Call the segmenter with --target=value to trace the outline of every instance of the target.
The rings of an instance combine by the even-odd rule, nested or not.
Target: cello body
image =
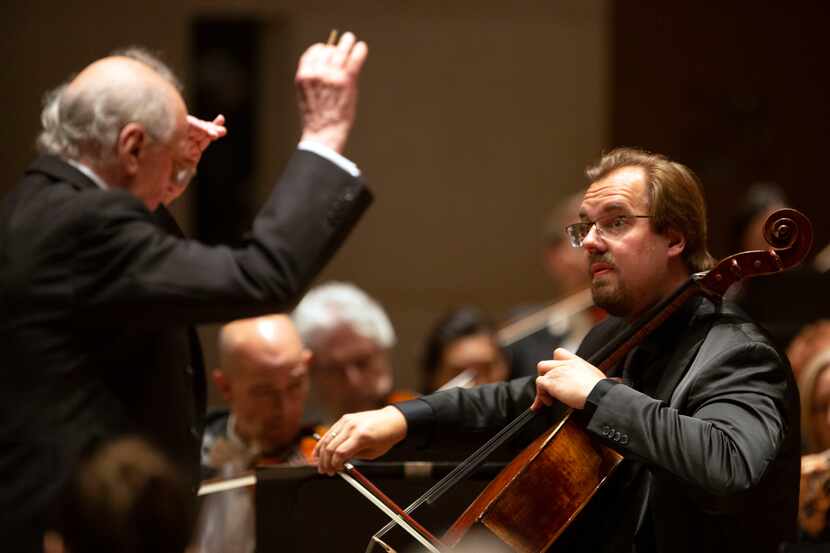
[[[515,551],[523,553],[540,553],[549,547],[587,503],[622,460],[622,455],[594,440],[567,415],[559,424],[541,435],[508,465],[456,521],[444,536],[443,541],[451,547],[456,546],[474,525],[481,524]]]

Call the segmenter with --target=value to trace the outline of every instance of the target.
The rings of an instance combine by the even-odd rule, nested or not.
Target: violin
[[[524,553],[539,553],[547,549],[562,533],[621,462],[623,455],[595,441],[569,414],[537,438],[504,469],[452,525],[443,538],[438,539],[423,528],[409,515],[423,503],[431,503],[481,465],[491,453],[541,414],[528,410],[516,418],[454,470],[406,509],[401,509],[372,485],[365,486],[364,495],[379,493],[375,499],[383,503],[385,512],[429,550],[435,552],[451,550],[462,542],[472,528],[480,525],[513,550]],[[730,286],[745,278],[781,272],[796,266],[804,260],[812,244],[812,229],[809,220],[797,210],[783,209],[770,214],[763,231],[770,249],[744,252],[727,257],[709,271],[693,274],[686,282],[588,360],[604,372],[615,366],[636,346],[693,297],[702,295],[718,303]],[[392,551],[380,538],[394,524],[389,524],[373,536],[369,550],[375,542]],[[347,465],[348,474],[353,474],[354,468]]]

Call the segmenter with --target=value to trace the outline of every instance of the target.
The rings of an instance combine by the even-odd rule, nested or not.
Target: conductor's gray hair
[[[41,116],[42,130],[37,141],[38,150],[42,153],[52,154],[69,159],[79,159],[83,153],[105,163],[111,159],[121,129],[130,122],[140,123],[153,140],[163,142],[169,139],[175,128],[173,108],[166,94],[160,94],[156,84],[137,79],[131,86],[106,82],[92,83],[78,91],[69,91],[67,81],[45,95]],[[146,65],[177,89],[181,91],[181,84],[167,65],[155,56],[140,48],[132,48],[116,51],[111,55],[126,57]]]
[[[396,338],[392,324],[380,304],[354,285],[340,282],[332,282],[317,287],[308,292],[293,312],[292,317],[303,341],[312,351],[316,349],[329,332],[344,324],[349,326],[357,333],[373,341],[384,348],[390,348],[395,344]]]

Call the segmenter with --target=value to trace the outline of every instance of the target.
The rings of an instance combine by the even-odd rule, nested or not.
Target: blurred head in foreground
[[[99,553],[103,552],[134,553],[182,553],[190,543],[195,519],[195,504],[192,492],[164,456],[140,438],[129,437],[115,440],[101,445],[88,456],[82,459],[60,502],[58,526],[44,537],[44,549],[46,553]]]

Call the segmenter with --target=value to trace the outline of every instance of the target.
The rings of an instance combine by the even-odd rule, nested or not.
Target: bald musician
[[[213,382],[228,404],[229,409],[215,415],[208,420],[203,441],[202,465],[209,469],[219,469],[227,462],[250,466],[259,462],[293,465],[307,464],[314,445],[313,429],[300,427],[309,388],[308,364],[312,353],[305,348],[290,318],[282,314],[234,321],[221,329],[219,340],[220,367],[213,372]]]
[[[249,240],[237,249],[181,239],[160,226],[154,212],[186,187],[205,146],[223,132],[221,117],[208,124],[191,118],[171,70],[147,53],[127,52],[98,60],[49,95],[42,114],[41,153],[0,206],[0,349],[4,356],[0,402],[0,539],[4,552],[37,551],[55,499],[81,453],[103,439],[135,433],[157,445],[194,484],[199,480],[205,377],[194,357],[189,327],[194,324],[235,319],[280,311],[293,304],[341,244],[371,200],[355,165],[342,154],[355,117],[358,75],[367,54],[366,45],[347,32],[337,45],[313,44],[301,58],[296,77],[303,131],[300,144],[253,224]]]

